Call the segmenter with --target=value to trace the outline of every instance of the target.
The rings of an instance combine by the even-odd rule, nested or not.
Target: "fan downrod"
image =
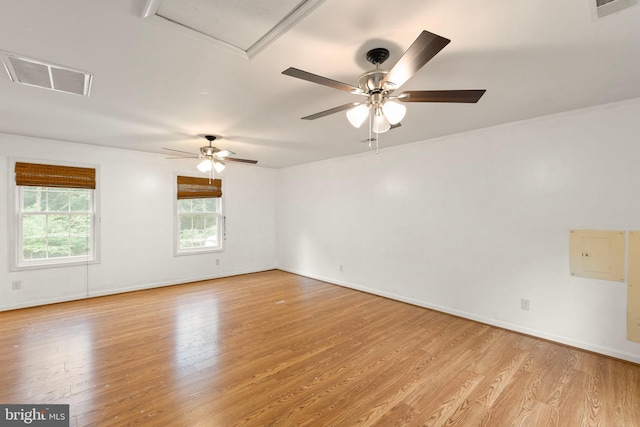
[[[368,51],[366,55],[366,60],[375,65],[379,65],[385,62],[389,57],[389,50],[385,48],[375,48]]]

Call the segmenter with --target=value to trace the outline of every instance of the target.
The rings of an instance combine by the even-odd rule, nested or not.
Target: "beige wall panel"
[[[570,230],[570,267],[571,275],[576,276],[616,281],[624,281],[625,249],[625,231],[585,230]]]
[[[628,287],[627,310],[627,336],[630,341],[640,342],[640,231],[633,231],[629,233],[628,252]]]

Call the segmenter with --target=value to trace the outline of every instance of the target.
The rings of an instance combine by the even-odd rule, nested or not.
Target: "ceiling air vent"
[[[82,71],[75,70],[62,66],[51,64],[41,61],[0,51],[0,57],[9,76],[12,81],[18,83],[78,95],[89,96],[92,79],[92,75]]]
[[[593,5],[592,10],[592,16],[596,19],[600,19],[605,17],[619,12],[630,7],[634,6],[638,4],[638,0],[591,0]]]

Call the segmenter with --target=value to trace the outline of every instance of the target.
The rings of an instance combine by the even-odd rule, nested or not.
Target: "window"
[[[197,178],[178,176],[178,181],[176,225],[176,246],[178,254],[195,253],[206,251],[222,251],[224,237],[223,228],[222,201],[221,180],[217,179]]]
[[[17,219],[16,224],[16,267],[36,267],[92,261],[96,261],[95,226],[95,169],[25,163],[18,162],[15,166]]]
[[[47,260],[55,258],[86,257],[90,255],[90,250],[92,213],[92,190],[65,188],[27,187],[21,186],[19,190],[20,209],[19,214],[19,224],[21,245],[20,258],[21,262],[32,260]]]

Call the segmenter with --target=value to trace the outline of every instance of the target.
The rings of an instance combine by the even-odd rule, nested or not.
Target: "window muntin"
[[[17,186],[18,200],[17,224],[18,228],[17,249],[17,266],[22,267],[92,261],[96,259],[95,254],[95,190],[90,189],[23,186]]]
[[[177,249],[178,253],[191,253],[196,252],[222,250],[223,237],[222,228],[223,219],[221,197],[211,198],[177,199]]]

